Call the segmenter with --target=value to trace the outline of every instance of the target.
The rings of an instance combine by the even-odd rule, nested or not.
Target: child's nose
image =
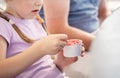
[[[42,4],[38,2],[37,3],[36,1],[35,6],[40,6]]]
[[[43,0],[38,0],[40,1],[35,2],[35,6],[41,6],[43,4]]]

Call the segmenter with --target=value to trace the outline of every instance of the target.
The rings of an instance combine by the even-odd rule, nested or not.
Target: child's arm
[[[40,50],[39,51],[34,48],[38,46],[33,46],[27,49],[23,52],[15,56],[11,57],[7,59],[4,57],[6,57],[7,43],[5,39],[0,36],[0,78],[11,78],[12,76],[12,78],[19,74],[20,73],[24,70],[29,66],[32,64],[44,55],[41,50],[41,53],[39,52]],[[29,57],[33,56],[32,57],[32,58]],[[37,53],[32,53],[35,52]]]
[[[51,54],[49,55],[56,54],[61,48],[60,44],[61,45],[65,45],[67,43],[64,41],[60,41],[68,38],[67,37],[66,35],[51,35],[49,36],[48,36],[45,38],[36,42],[30,47],[25,50],[21,53],[12,57],[6,59],[5,57],[7,48],[7,44],[6,40],[2,37],[0,37],[0,78],[9,78],[17,76],[19,74],[28,67],[38,60],[38,59],[47,54]],[[32,58],[29,57],[33,56],[32,57]]]

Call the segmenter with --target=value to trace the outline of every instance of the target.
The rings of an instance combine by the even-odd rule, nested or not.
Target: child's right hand
[[[46,37],[34,43],[37,44],[37,48],[38,46],[37,51],[38,49],[41,53],[42,51],[44,55],[48,54],[52,55],[57,53],[61,50],[62,50],[65,45],[66,45],[67,39],[67,35],[65,34],[56,34],[52,35],[49,35]]]

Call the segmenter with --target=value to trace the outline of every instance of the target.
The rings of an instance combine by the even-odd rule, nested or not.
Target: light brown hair
[[[26,36],[15,24],[11,24],[12,26],[18,34],[24,41],[30,43],[32,43],[36,40],[33,40]],[[36,17],[36,18],[42,25],[42,26],[45,30],[46,32],[46,28],[43,20],[38,14]],[[4,19],[9,22],[11,20],[5,16],[1,11],[0,13],[0,17]]]

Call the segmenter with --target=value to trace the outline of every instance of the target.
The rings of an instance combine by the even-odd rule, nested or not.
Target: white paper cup
[[[63,55],[66,57],[73,57],[80,56],[82,51],[82,40],[76,39],[70,39],[67,41],[67,45],[63,48]]]

